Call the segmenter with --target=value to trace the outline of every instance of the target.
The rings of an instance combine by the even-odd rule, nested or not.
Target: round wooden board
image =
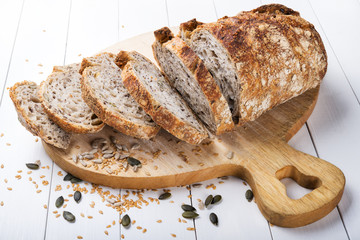
[[[66,171],[84,180],[97,184],[118,188],[149,189],[185,185],[222,176],[231,175],[240,177],[249,183],[253,191],[259,208],[265,217],[272,223],[280,226],[293,227],[302,226],[315,221],[329,213],[340,200],[344,189],[345,181],[344,175],[338,168],[323,160],[292,149],[286,142],[298,131],[308,118],[313,110],[319,93],[319,87],[308,91],[301,95],[277,107],[263,115],[255,121],[238,128],[233,132],[222,135],[213,139],[206,140],[198,146],[191,145],[180,141],[163,130],[152,140],[146,140],[136,139],[122,134],[107,126],[98,134],[74,135],[69,148],[65,150],[56,148],[43,142],[44,148],[53,161]],[[86,167],[79,162],[75,163],[72,159],[73,156],[91,150],[91,142],[98,138],[105,138],[110,144],[110,136],[115,137],[120,144],[126,146],[129,150],[135,143],[140,145],[139,150],[130,150],[130,156],[141,160],[142,166],[136,173],[131,168],[126,171],[122,164],[125,160],[108,159],[101,164],[97,164],[87,161]],[[137,50],[152,59],[152,55],[150,46],[154,40],[151,32],[119,43],[106,49],[115,53],[119,50]],[[285,177],[291,177],[301,185],[315,190],[298,200],[294,200],[287,197],[285,187],[279,180]],[[227,157],[230,153],[234,153],[232,159]]]

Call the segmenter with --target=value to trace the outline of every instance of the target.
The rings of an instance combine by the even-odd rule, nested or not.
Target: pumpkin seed
[[[251,202],[254,196],[252,191],[250,189],[246,191],[245,196],[249,203],[250,202]]]
[[[166,192],[162,194],[158,197],[159,200],[163,200],[167,199],[171,197],[171,193],[170,192]]]
[[[39,169],[39,165],[35,163],[26,163],[26,166],[30,169],[35,170]]]
[[[206,198],[205,203],[205,207],[206,207],[212,203],[213,199],[213,195],[210,195]]]
[[[63,214],[64,219],[68,221],[69,222],[75,222],[75,218],[76,219],[74,215],[70,212],[66,211],[64,211]]]
[[[78,204],[81,199],[82,195],[80,191],[76,191],[74,194],[74,199]]]
[[[217,226],[218,224],[218,218],[216,214],[215,213],[211,213],[209,216],[210,221],[215,225]]]
[[[129,226],[131,222],[131,221],[130,217],[126,214],[122,219],[121,224],[125,227]]]
[[[61,197],[58,197],[55,203],[55,206],[58,208],[62,207],[62,206],[64,202],[64,200],[63,196],[59,196]]]
[[[196,211],[196,209],[192,206],[190,205],[184,204],[180,207],[185,211]]]
[[[193,219],[199,216],[200,215],[192,211],[186,211],[185,212],[184,211],[182,215],[184,218]]]
[[[70,181],[73,177],[74,179],[74,176],[68,173],[64,178],[63,180],[66,181]]]
[[[127,162],[132,166],[139,165],[142,163],[140,161],[134,158],[130,157],[127,159]]]
[[[219,202],[220,200],[221,202],[222,196],[221,195],[218,195],[214,196],[214,198],[212,200],[211,204],[215,204]]]
[[[82,180],[76,177],[72,177],[74,178],[71,178],[70,182],[73,183],[77,183],[82,182]]]

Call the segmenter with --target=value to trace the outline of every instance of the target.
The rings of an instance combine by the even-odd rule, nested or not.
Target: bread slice
[[[131,52],[120,51],[115,62],[122,70],[122,78],[125,86],[129,92],[139,104],[144,109],[146,113],[150,115],[155,122],[176,137],[191,144],[198,144],[203,140],[208,137],[207,131],[203,125],[196,117],[186,103],[176,91],[169,84],[169,83],[160,71],[151,61],[135,51]]]
[[[94,133],[99,131],[103,128],[104,124],[91,110],[84,101],[81,96],[81,92],[80,81],[81,75],[79,74],[80,64],[72,64],[63,67],[61,66],[55,66],[52,73],[47,79],[41,83],[39,93],[39,98],[43,106],[45,111],[51,119],[67,132],[78,133]]]
[[[232,120],[232,116],[228,105],[218,86],[206,68],[203,62],[187,44],[180,38],[174,36],[169,28],[165,27],[154,32],[156,40],[152,46],[153,50],[154,56],[162,70],[165,74],[173,87],[178,91],[189,106],[212,133],[218,135],[231,130],[235,127]]]
[[[149,139],[155,136],[159,132],[160,128],[145,112],[133,98],[124,86],[121,77],[121,70],[115,63],[115,55],[111,53],[101,53],[95,56],[83,59],[83,60],[80,72],[83,76],[81,82],[82,96],[84,100],[96,115],[108,125],[125,134],[138,138]]]
[[[37,84],[33,82],[24,81],[15,84],[14,86],[10,88],[10,96],[15,106],[16,110],[18,114],[18,118],[22,125],[30,132],[34,135],[39,137],[47,143],[59,148],[65,149],[69,146],[70,142],[71,135],[63,130],[55,123],[51,120],[45,112],[38,98],[38,92],[39,88]]]
[[[190,29],[181,29],[188,33],[181,36],[189,36],[187,40],[192,48],[202,60],[220,87],[232,111],[233,117],[239,118],[239,124],[254,120],[263,113],[284,102],[301,94],[306,91],[319,85],[326,72],[327,66],[327,56],[322,40],[312,24],[301,18],[298,13],[288,8],[271,5],[267,5],[249,12],[244,12],[235,17],[225,17],[214,23],[201,24],[189,34]]]

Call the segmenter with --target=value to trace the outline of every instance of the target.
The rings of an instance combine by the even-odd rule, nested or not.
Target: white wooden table
[[[205,182],[201,188],[172,188],[172,198],[159,204],[151,203],[142,209],[132,208],[126,213],[137,222],[128,229],[123,228],[118,221],[121,216],[113,209],[107,206],[98,193],[90,194],[91,184],[81,182],[80,187],[86,187],[89,191],[78,205],[68,194],[74,193],[72,187],[67,189],[68,182],[63,181],[64,172],[46,155],[40,142],[23,128],[19,123],[7,89],[17,81],[30,80],[40,83],[51,71],[53,66],[77,62],[118,41],[165,26],[173,26],[195,17],[200,21],[209,22],[225,15],[233,15],[242,10],[249,10],[269,1],[223,0],[154,0],[144,1],[106,0],[0,0],[0,197],[0,239],[97,239],[156,239],[191,239],[360,239],[360,177],[358,173],[360,157],[360,61],[360,0],[342,0],[280,1],[286,5],[299,11],[304,18],[313,23],[323,39],[328,55],[328,71],[321,88],[318,103],[308,122],[290,142],[295,148],[326,160],[341,168],[347,179],[344,195],[339,205],[329,215],[317,222],[301,228],[289,229],[272,226],[263,218],[254,202],[248,203],[244,196],[248,188],[240,179],[230,178],[219,185],[220,178]],[[194,221],[178,222],[182,212],[180,204],[192,202],[197,208],[197,199],[203,199],[209,194],[222,194],[222,202],[208,210],[198,210],[201,216]],[[55,199],[61,195],[68,199],[66,210],[76,215],[76,223],[67,223],[62,216],[57,217],[55,211],[62,213],[63,209],[55,208]],[[289,180],[284,180],[290,196],[299,197],[308,192]],[[44,168],[29,174],[25,164],[40,159]],[[209,212],[215,212],[219,218],[219,226],[215,227],[208,221]],[[111,194],[127,194],[125,189],[109,189],[104,187],[103,191],[109,190]],[[158,197],[160,191],[145,191],[144,198]],[[214,183],[216,190],[205,187]],[[91,207],[93,201],[96,207]]]

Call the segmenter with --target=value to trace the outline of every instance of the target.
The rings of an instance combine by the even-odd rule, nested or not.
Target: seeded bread
[[[139,104],[144,109],[146,113],[150,115],[155,122],[176,137],[191,144],[198,144],[203,140],[208,137],[207,131],[201,122],[197,118],[181,97],[171,86],[159,69],[149,60],[135,51],[129,52],[122,51],[118,54],[115,62],[122,70],[122,78],[125,86],[129,92]]]
[[[312,24],[301,18],[298,13],[284,6],[271,4],[263,6],[250,12],[243,12],[235,17],[225,17],[214,23],[204,24],[198,24],[195,29],[190,28],[186,29],[189,24],[183,24],[181,31],[187,33],[179,35],[186,37],[191,47],[204,62],[206,66],[220,87],[231,108],[233,117],[239,118],[239,124],[254,120],[264,112],[306,91],[319,85],[326,72],[327,66],[327,56],[322,40]]]
[[[38,92],[39,88],[36,83],[32,82],[25,81],[14,84],[14,86],[10,88],[10,96],[15,106],[16,110],[18,114],[18,118],[22,125],[30,132],[34,135],[39,137],[46,142],[56,147],[65,149],[69,146],[70,142],[71,135],[62,129],[48,117],[43,108],[38,97]]]
[[[138,138],[149,139],[155,136],[160,129],[160,128],[144,111],[132,97],[124,86],[121,77],[121,70],[115,63],[115,55],[111,53],[101,53],[95,56],[83,59],[80,71],[83,77],[81,81],[82,97],[94,113],[108,125],[125,134]]]
[[[51,119],[67,132],[78,133],[95,133],[99,131],[103,128],[104,124],[91,110],[84,101],[81,96],[81,90],[80,81],[81,75],[79,74],[80,64],[72,64],[63,67],[61,66],[55,66],[51,75],[47,79],[41,83],[39,93],[39,98],[43,106],[45,111]]]
[[[154,32],[156,40],[152,46],[153,50],[154,56],[162,70],[165,74],[173,87],[179,92],[188,105],[202,121],[205,125],[212,133],[217,135],[232,130],[234,126],[231,113],[228,105],[218,86],[201,60],[181,38],[174,36],[169,28],[165,27]]]

